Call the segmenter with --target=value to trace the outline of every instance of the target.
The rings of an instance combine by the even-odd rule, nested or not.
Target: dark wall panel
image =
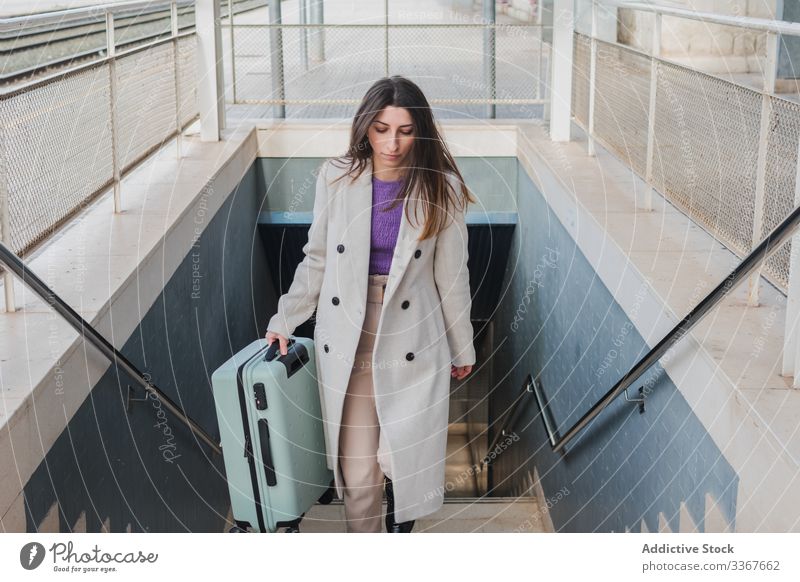
[[[679,530],[680,503],[684,502],[695,524],[703,530],[706,493],[718,501],[720,512],[733,524],[739,478],[669,377],[655,369],[641,384],[648,384],[647,412],[640,415],[636,406],[619,397],[561,454],[552,453],[534,401],[530,399],[514,431],[520,439],[498,458],[491,473],[495,494],[509,495],[526,487],[536,467],[546,496],[551,502],[550,514],[557,530],[575,532],[639,530],[642,518],[651,532],[658,529],[658,513],[663,513],[673,531]],[[522,386],[526,376],[539,374],[556,422],[562,431],[583,415],[647,350],[645,342],[520,166],[519,218],[494,328],[495,357],[495,377],[490,396],[490,421],[504,413]]]
[[[69,531],[82,512],[86,513],[87,531],[101,531],[103,522],[109,519],[111,531],[222,531],[229,503],[222,458],[212,456],[208,448],[197,443],[190,432],[154,400],[136,403],[128,414],[122,394],[130,380],[112,366],[102,377],[24,488],[28,531],[35,531],[54,502],[59,502],[61,531]],[[142,370],[150,374],[153,381],[216,439],[219,434],[210,383],[211,372],[239,349],[262,334],[275,301],[263,247],[256,233],[261,193],[256,185],[258,170],[254,164],[214,217],[199,215],[194,218],[205,229],[134,332],[121,351]]]

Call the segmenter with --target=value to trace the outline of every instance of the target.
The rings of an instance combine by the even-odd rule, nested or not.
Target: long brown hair
[[[468,203],[476,203],[475,199],[466,186],[453,158],[440,134],[427,99],[419,87],[407,78],[396,75],[379,79],[367,91],[353,120],[348,152],[331,160],[340,167],[348,170],[335,181],[349,175],[353,181],[363,173],[372,157],[373,151],[368,138],[369,126],[386,106],[402,107],[408,110],[413,120],[414,138],[402,190],[390,208],[396,207],[412,192],[418,191],[424,214],[425,223],[420,240],[424,240],[440,232],[445,225],[453,207],[463,210]],[[448,172],[456,177],[460,192],[454,192],[447,178]]]

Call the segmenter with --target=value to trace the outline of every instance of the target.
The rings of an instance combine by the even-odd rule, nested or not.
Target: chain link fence
[[[0,99],[0,115],[5,147],[2,153],[5,172],[0,178],[7,193],[7,209],[9,233],[3,233],[3,241],[19,254],[42,238],[96,192],[109,186],[112,175],[111,141],[106,116],[97,112],[108,111],[110,98],[109,67],[97,67]]]
[[[752,249],[754,229],[756,178],[761,107],[761,96],[756,92],[708,75],[659,62],[657,69],[654,164],[654,181],[656,188],[739,255],[747,254]]]
[[[589,38],[580,34],[575,34],[573,38],[573,60],[572,83],[572,95],[571,99],[572,109],[572,114],[580,125],[584,127],[588,127],[589,117],[589,93],[591,46]]]
[[[643,179],[735,253],[743,257],[794,209],[798,141],[800,137],[800,104],[619,45],[575,33],[574,46],[572,114],[579,125],[627,164]],[[785,294],[788,290],[790,246],[788,242],[765,262],[762,273]],[[596,45],[595,86],[590,88],[592,41]],[[594,116],[590,119],[590,102],[594,99]],[[652,170],[648,180],[648,153]],[[653,86],[655,90],[654,100],[650,94]]]
[[[3,131],[0,146],[0,196],[4,203],[0,209],[5,215],[0,225],[2,239],[15,253],[24,254],[51,233],[68,218],[115,184],[115,175],[122,175],[199,116],[196,90],[195,33],[186,33],[140,47],[0,94],[0,125]]]
[[[770,97],[770,111],[768,147],[766,158],[765,196],[762,226],[759,238],[763,238],[782,220],[792,211],[796,204],[794,197],[796,186],[796,175],[800,137],[800,105],[781,99]],[[767,259],[766,268],[785,288],[788,286],[791,245],[791,240]]]
[[[379,78],[396,74],[407,76],[420,86],[440,117],[486,117],[486,105],[494,105],[497,117],[542,118],[547,92],[550,46],[543,38],[543,26],[535,24],[334,24],[299,25],[237,24],[227,26],[229,36],[224,45],[232,71],[228,81],[232,88],[233,102],[237,104],[285,105],[285,117],[307,117],[316,118],[351,117],[368,87]],[[270,40],[275,35],[279,48],[273,55]]]
[[[629,161],[634,170],[643,175],[646,168],[647,137],[650,84],[650,66],[649,59],[633,51],[620,46],[599,42],[597,48],[595,79],[594,130],[611,147]]]

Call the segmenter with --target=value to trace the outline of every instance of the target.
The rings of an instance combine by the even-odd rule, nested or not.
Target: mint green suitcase
[[[257,340],[243,349],[217,369],[211,377],[233,515],[237,525],[232,531],[274,532],[283,526],[289,531],[299,531],[299,521],[315,502],[328,503],[333,499],[333,474],[327,465],[313,339],[290,336],[287,356],[280,356],[277,340],[269,348],[265,339]]]

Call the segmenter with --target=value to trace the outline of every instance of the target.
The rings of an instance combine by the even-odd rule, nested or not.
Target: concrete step
[[[439,511],[416,521],[413,532],[418,533],[460,533],[545,532],[538,504],[534,497],[518,498],[459,498],[447,499]],[[342,533],[346,532],[344,507],[341,501],[336,500],[329,505],[316,505],[306,514],[301,523],[301,533]],[[387,508],[384,502],[383,511]]]

